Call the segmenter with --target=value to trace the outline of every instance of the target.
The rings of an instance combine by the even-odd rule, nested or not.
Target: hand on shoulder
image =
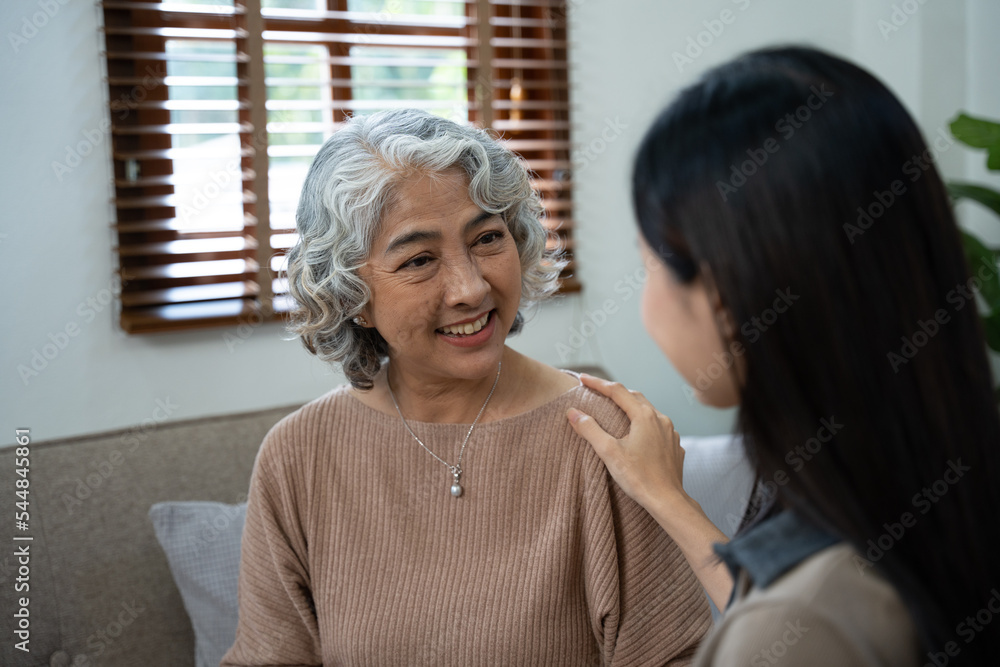
[[[584,374],[580,376],[585,386],[611,399],[623,411],[630,423],[627,434],[617,438],[610,434],[588,413],[571,407],[566,416],[577,433],[591,443],[595,451],[604,462],[610,473],[627,494],[653,513],[653,508],[664,500],[680,499],[686,496],[682,486],[684,451],[680,446],[680,438],[669,417],[658,412],[641,393],[629,390],[621,384]]]

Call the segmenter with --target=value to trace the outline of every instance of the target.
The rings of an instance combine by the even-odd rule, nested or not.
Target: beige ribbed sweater
[[[341,386],[280,421],[266,436],[254,468],[242,547],[237,638],[222,665],[621,665],[687,665],[711,623],[705,595],[678,548],[643,509],[628,498],[612,480],[590,446],[573,432],[563,414],[572,405],[592,415],[608,432],[621,437],[629,421],[612,402],[579,385],[549,403],[520,415],[476,426],[463,458],[462,497],[450,496],[451,474],[412,439],[398,418],[367,407]],[[415,432],[443,459],[454,461],[468,425],[410,422]]]

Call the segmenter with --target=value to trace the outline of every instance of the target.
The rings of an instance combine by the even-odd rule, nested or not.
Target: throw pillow
[[[166,555],[175,582],[179,590],[194,630],[196,646],[195,660],[197,667],[218,667],[222,657],[235,640],[238,613],[237,590],[241,540],[246,514],[246,503],[234,505],[212,502],[165,502],[152,505],[149,513],[158,540]]]

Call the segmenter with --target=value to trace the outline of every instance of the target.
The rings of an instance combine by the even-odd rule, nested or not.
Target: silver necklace
[[[405,427],[415,441],[436,459],[447,467],[453,477],[453,481],[450,490],[451,495],[457,498],[462,495],[463,489],[460,483],[460,477],[462,473],[461,462],[467,444],[473,431],[490,400],[498,383],[502,365],[502,360],[498,365],[497,374],[490,392],[465,437],[456,464],[452,465],[437,455],[427,447],[413,431],[408,424],[402,414],[387,377],[387,386],[394,405]]]

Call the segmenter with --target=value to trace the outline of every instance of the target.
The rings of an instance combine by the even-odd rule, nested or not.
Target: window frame
[[[333,128],[349,116],[356,80],[352,77],[351,46],[422,37],[458,43],[466,50],[467,75],[465,83],[469,121],[489,130],[525,159],[546,211],[545,224],[553,232],[551,246],[561,246],[571,262],[561,277],[561,292],[568,293],[583,289],[574,275],[567,23],[566,0],[445,0],[464,4],[466,12],[448,27],[422,25],[411,17],[348,11],[348,0],[327,0],[327,9],[308,20],[291,12],[261,9],[261,0],[235,0],[232,8],[183,6],[154,0],[103,0],[104,32],[112,143],[117,269],[122,287],[118,300],[120,328],[130,334],[166,332],[285,319],[291,304],[271,263],[287,249],[272,247],[272,234],[289,234],[289,230],[272,227],[268,178],[270,172],[265,37],[300,33],[302,43],[327,46]],[[179,216],[175,184],[185,176],[174,172],[177,152],[172,137],[190,129],[186,124],[172,123],[167,44],[170,35],[194,34],[200,39],[218,39],[234,43],[236,124],[240,147],[238,177],[243,214],[242,229],[184,230]],[[220,272],[195,275],[214,266]]]

